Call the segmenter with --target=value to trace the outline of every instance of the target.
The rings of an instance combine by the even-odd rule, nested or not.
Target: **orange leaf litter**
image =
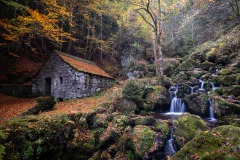
[[[82,99],[78,99],[66,100],[64,102],[60,102],[56,104],[53,110],[47,112],[43,112],[38,115],[40,116],[50,116],[58,114],[63,114],[84,113],[91,112],[98,108],[100,104],[109,103],[113,101],[114,99],[112,96],[115,94],[119,94],[121,91],[121,87],[120,85],[118,86],[112,87],[103,93],[99,96],[87,97]],[[37,104],[35,100],[35,98],[19,98],[2,94],[0,94],[0,123],[3,123],[5,120],[10,119],[16,117],[22,113],[33,107]]]

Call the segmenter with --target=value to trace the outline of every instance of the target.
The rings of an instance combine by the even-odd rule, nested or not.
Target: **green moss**
[[[240,129],[239,127],[229,126],[222,126],[215,128],[212,132],[208,131],[202,132],[196,136],[193,140],[188,143],[178,152],[174,155],[172,159],[174,160],[185,159],[216,159],[239,159],[239,155],[240,149],[239,147],[240,141],[239,135]]]
[[[236,84],[239,85],[240,85],[240,75],[236,76]]]
[[[217,73],[220,75],[229,75],[233,73],[233,71],[229,69],[222,69]]]
[[[217,56],[216,55],[216,48],[211,48],[206,54],[206,59],[210,62],[214,62],[215,61]]]
[[[209,108],[208,100],[208,96],[204,94],[200,94],[200,95],[194,93],[189,95],[188,95],[184,97],[184,101],[185,101],[187,106],[189,106],[188,108],[189,112],[195,114],[199,115],[207,117],[206,116],[206,115],[208,112],[208,106]]]
[[[240,92],[240,85],[232,85],[232,86],[224,88],[223,90],[223,94],[228,95],[232,95],[236,97],[239,96]]]
[[[146,101],[145,99],[146,104],[144,108],[145,109],[149,111],[151,111],[158,108],[155,108],[155,107],[157,104],[161,106],[166,105],[168,104],[170,100],[167,98],[169,98],[167,94],[166,88],[158,85],[159,86],[155,86],[151,88],[153,89],[146,95]]]
[[[133,80],[130,80],[125,83],[127,84],[125,84],[122,92],[123,98],[125,98],[129,100],[131,100],[137,103],[142,102],[142,99],[144,91],[143,87],[137,82]]]
[[[135,124],[138,125],[153,125],[155,122],[156,121],[154,117],[152,116],[139,116],[135,118]]]
[[[163,121],[156,121],[155,125],[154,126],[154,130],[162,133],[164,137],[167,137],[169,133],[169,127],[168,123],[167,123]]]
[[[236,79],[237,75],[231,74],[233,75],[223,75],[219,76],[219,80],[218,84],[225,86],[230,86],[236,84]]]
[[[148,151],[150,151],[149,150],[153,144],[154,138],[154,133],[150,128],[150,127],[139,125],[134,128],[133,135],[133,143],[135,151],[137,157],[143,157],[144,153]]]
[[[218,108],[219,112],[218,115],[221,116],[219,115],[224,115],[230,113],[236,113],[240,112],[240,105],[238,104],[236,104],[229,102],[221,97],[219,96],[212,96],[211,99],[212,99],[212,103],[213,107],[214,107]]]
[[[225,124],[234,126],[239,127],[240,127],[240,115],[236,114],[228,114],[228,115],[221,117],[220,116],[219,123],[220,124]]]
[[[205,123],[199,116],[187,114],[184,114],[178,118],[176,122],[177,123],[174,123],[175,130],[174,134],[176,139],[176,143],[180,146],[182,147],[185,144],[191,140],[199,133],[208,129],[208,128]]]

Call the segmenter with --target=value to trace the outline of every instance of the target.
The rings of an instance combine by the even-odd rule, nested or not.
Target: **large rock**
[[[136,157],[140,158],[144,157],[145,153],[147,153],[151,148],[154,143],[154,131],[149,127],[141,125],[137,125],[133,130],[133,144],[135,151]]]
[[[239,135],[240,131],[240,128],[228,125],[224,126],[217,127],[211,131],[202,132],[196,136],[193,140],[188,143],[178,152],[174,155],[172,159],[174,160],[187,159],[220,159],[230,159],[235,160],[239,159],[240,147],[239,149],[240,139]]]
[[[180,147],[181,147],[188,142],[193,139],[196,135],[202,131],[204,131],[208,129],[207,125],[206,124],[199,116],[187,114],[183,114],[175,121],[173,125],[174,129],[174,131],[173,133],[176,140],[176,144]]]
[[[208,96],[204,94],[200,94],[200,95],[194,93],[189,95],[188,94],[185,98],[184,96],[184,101],[185,101],[188,108],[188,112],[190,112],[190,113],[206,117],[210,116],[209,115],[209,107],[210,105],[208,100]]]
[[[153,87],[151,91],[146,95],[146,101],[145,99],[146,105],[144,106],[146,110],[157,110],[161,109],[165,106],[169,106],[170,102],[170,98],[165,87],[160,86],[157,86]]]

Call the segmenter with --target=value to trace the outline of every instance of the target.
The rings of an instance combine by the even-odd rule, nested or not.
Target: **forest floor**
[[[102,105],[113,102],[115,98],[121,96],[122,89],[122,85],[114,85],[114,86],[107,90],[99,93],[97,95],[80,99],[76,99],[66,100],[62,102],[58,102],[55,106],[53,110],[47,112],[43,112],[38,115],[40,116],[52,116],[58,114],[63,114],[84,113],[94,111],[94,110]],[[35,98],[21,98],[0,94],[0,124],[9,119],[19,116],[20,114],[37,105]]]

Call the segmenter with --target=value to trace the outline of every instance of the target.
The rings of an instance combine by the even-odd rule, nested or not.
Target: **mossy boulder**
[[[224,125],[226,126],[221,126],[217,127],[211,131],[206,131],[202,132],[196,136],[193,140],[188,143],[178,152],[172,157],[173,160],[186,159],[230,159],[235,160],[239,159],[240,147],[239,149],[240,139],[239,135],[240,131],[240,128],[229,125]]]
[[[152,116],[139,116],[135,118],[135,124],[138,125],[149,125],[149,126],[153,125],[156,121],[154,117]]]
[[[104,147],[104,148],[116,142],[121,134],[121,130],[118,128],[116,124],[110,122],[109,124],[108,122],[108,126],[104,133],[100,136],[99,143],[100,147]]]
[[[206,124],[199,116],[187,114],[183,114],[175,121],[173,125],[174,127],[174,136],[176,140],[177,145],[181,147],[188,142],[193,139],[196,135],[202,131],[204,131],[208,129],[207,125]]]
[[[230,114],[220,117],[219,122],[217,123],[221,124],[230,125],[238,127],[240,127],[240,115],[238,114]]]
[[[233,74],[229,75],[223,75],[219,76],[218,82],[219,80],[218,84],[225,86],[230,86],[236,84],[236,79],[237,75],[236,74]]]
[[[147,151],[148,152],[154,143],[154,132],[150,127],[141,125],[137,125],[139,126],[134,127],[133,132],[133,145],[135,150],[135,154],[138,159],[141,159],[144,155]]]
[[[167,122],[163,120],[157,120],[153,127],[153,130],[157,132],[158,134],[159,132],[158,136],[159,140],[159,149],[163,149],[165,144],[165,140],[166,141],[170,131],[170,128]]]
[[[169,106],[170,102],[170,99],[167,92],[166,88],[161,86],[156,86],[152,87],[152,90],[147,93],[145,103],[147,104],[144,107],[144,109],[149,111],[156,110],[157,110],[164,106]]]
[[[229,75],[233,73],[233,71],[229,69],[222,69],[217,73],[220,75]]]
[[[210,105],[208,100],[208,96],[204,94],[200,94],[200,95],[194,93],[189,95],[188,95],[184,97],[184,101],[186,102],[186,106],[188,107],[188,112],[190,112],[190,113],[206,117],[208,116],[209,106]]]
[[[170,76],[172,70],[173,71],[178,65],[179,67],[180,62],[179,59],[173,58],[165,58],[163,61],[163,71],[165,75]]]
[[[206,71],[207,71],[212,67],[214,66],[214,63],[213,63],[206,61],[204,62],[200,65],[200,68]]]
[[[223,94],[228,95],[232,95],[236,97],[240,96],[240,85],[233,85],[229,87],[225,87],[223,90]]]
[[[236,78],[236,84],[239,85],[240,85],[240,76],[239,74]]]
[[[126,99],[122,99],[121,101],[121,105],[120,112],[127,115],[132,114],[134,114],[137,110],[137,106],[135,102],[131,100]]]
[[[131,122],[131,120],[129,116],[123,115],[117,113],[113,113],[114,116],[112,121],[117,127],[122,129],[130,125],[132,125]]]
[[[238,103],[234,103],[230,101],[232,99],[225,99],[219,96],[211,96],[213,109],[214,109],[215,113],[219,116],[225,115],[231,113],[240,113],[240,104]]]
[[[108,118],[106,114],[96,114],[95,118],[94,116],[93,126],[91,127],[96,128],[100,127],[103,128],[107,128],[108,124]]]
[[[183,63],[178,66],[176,70],[185,71],[189,71],[194,69],[198,64],[198,62],[192,59],[187,59],[187,60],[183,62]]]

